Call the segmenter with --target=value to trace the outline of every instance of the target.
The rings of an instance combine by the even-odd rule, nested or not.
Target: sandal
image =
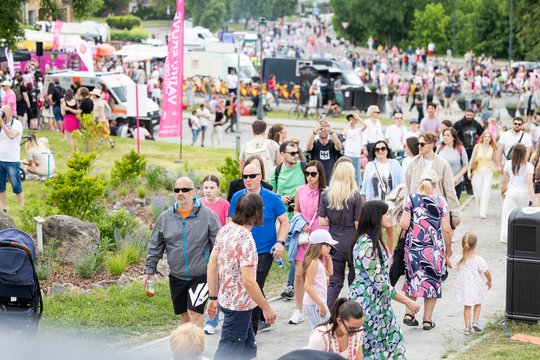
[[[434,328],[435,326],[435,322],[431,321],[425,321],[421,322],[423,323],[423,330],[430,330]],[[426,325],[427,324],[429,325]]]
[[[418,326],[419,324],[418,322],[413,315],[407,314],[405,314],[405,316],[403,320],[403,323],[408,326]]]

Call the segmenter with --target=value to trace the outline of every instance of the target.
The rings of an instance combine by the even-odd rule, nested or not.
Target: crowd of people
[[[201,200],[197,200],[197,186],[188,178],[178,179],[174,189],[178,203],[161,215],[153,231],[144,280],[152,278],[158,260],[166,249],[179,256],[167,256],[171,271],[169,278],[175,289],[171,290],[175,311],[185,321],[196,323],[209,335],[215,334],[221,312],[224,318],[216,358],[252,358],[256,356],[256,334],[272,328],[277,315],[264,297],[265,283],[274,261],[282,263],[285,253],[291,268],[282,298],[294,301],[294,309],[287,322],[293,326],[309,318],[312,332],[306,347],[319,351],[333,352],[350,359],[373,358],[406,358],[401,326],[421,326],[427,332],[436,326],[436,302],[443,296],[442,283],[453,270],[462,281],[456,283],[457,302],[464,306],[464,335],[483,330],[479,320],[481,305],[491,284],[491,276],[485,260],[476,253],[477,235],[468,231],[461,240],[462,255],[453,256],[452,246],[454,230],[460,223],[460,200],[462,189],[475,195],[479,220],[486,218],[494,171],[500,171],[504,203],[501,218],[501,241],[506,243],[507,219],[512,209],[540,203],[533,181],[540,152],[523,128],[525,119],[515,116],[512,129],[505,131],[487,121],[476,119],[473,109],[466,109],[462,119],[454,123],[440,120],[436,115],[438,105],[429,103],[427,115],[407,128],[399,111],[393,115],[394,124],[382,132],[378,106],[370,106],[366,120],[352,114],[347,117],[348,124],[339,135],[327,119],[320,119],[305,138],[305,149],[301,150],[302,139],[289,138],[284,124],[277,124],[268,129],[265,120],[255,120],[252,124],[253,137],[242,146],[240,157],[241,178],[231,182],[227,201],[218,195],[219,179],[211,174],[199,185],[203,191]],[[399,259],[403,262],[405,280],[400,294],[394,286],[388,271]],[[391,299],[404,305],[407,313],[400,322],[394,314]],[[392,256],[394,248],[402,242],[403,256]],[[423,299],[423,317],[417,319],[420,309],[417,299]],[[347,298],[340,298],[346,280],[348,285]],[[204,319],[206,295],[209,301]]]

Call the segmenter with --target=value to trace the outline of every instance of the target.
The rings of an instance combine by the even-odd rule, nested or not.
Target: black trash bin
[[[354,97],[355,91],[358,89],[354,89],[348,88],[350,89],[344,89],[342,92],[344,101],[343,110],[351,110],[355,109],[354,102]]]
[[[540,208],[528,207],[521,209],[516,209],[511,212],[508,222],[507,278],[506,299],[506,319],[529,322],[540,321]]]

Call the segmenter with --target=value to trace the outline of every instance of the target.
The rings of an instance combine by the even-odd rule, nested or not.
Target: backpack
[[[273,167],[273,163],[268,146],[269,141],[273,141],[265,138],[262,142],[260,147],[256,147],[256,143],[252,141],[245,143],[244,155],[245,159],[246,159],[252,156],[259,156],[263,160],[263,164],[266,176],[269,178],[270,171]]]
[[[278,183],[279,175],[281,171],[283,163],[280,163],[275,169],[274,173],[275,177],[276,185],[275,189],[273,189],[277,194],[278,188]],[[307,163],[303,161],[300,161],[300,162],[302,173],[305,173],[307,167]]]
[[[463,147],[462,145],[458,145],[457,148],[457,150],[460,156],[460,160],[462,166],[463,164],[462,155],[463,151]],[[436,154],[439,154],[445,146],[445,145],[443,142],[442,145],[441,143],[437,149]]]
[[[18,85],[13,88],[13,92],[15,93],[16,98],[16,102],[18,103],[22,101],[23,99],[22,93],[20,87],[22,85]]]

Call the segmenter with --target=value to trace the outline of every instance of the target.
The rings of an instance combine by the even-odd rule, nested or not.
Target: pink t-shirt
[[[222,226],[226,225],[226,218],[229,212],[230,206],[229,202],[226,200],[222,198],[218,198],[218,199],[219,200],[212,204],[208,203],[207,199],[203,197],[203,198],[200,199],[204,206],[208,207],[209,208],[217,214]]]
[[[326,272],[323,264],[320,260],[317,263],[317,270],[313,282],[312,286],[315,293],[319,300],[326,302],[327,294],[327,281]],[[314,299],[306,292],[305,292],[303,300],[303,305],[317,305]]]
[[[308,224],[311,222],[310,231],[311,232],[317,229],[323,229],[328,230],[328,226],[322,226],[318,224],[318,216],[316,215],[319,205],[319,196],[320,192],[318,188],[316,189],[310,189],[309,185],[306,184],[301,186],[297,189],[298,193],[298,199],[300,206],[301,214],[304,219]]]
[[[214,249],[217,255],[219,287],[218,296],[218,301],[221,306],[229,310],[238,311],[246,311],[255,308],[257,305],[247,292],[242,283],[241,267],[253,267],[253,278],[256,278],[258,260],[258,256],[255,242],[250,231],[234,223],[229,223],[220,229],[216,237]]]
[[[14,92],[10,89],[10,90],[6,92],[2,103],[3,107],[5,105],[9,105],[11,109],[12,115],[15,116],[17,115],[16,108],[16,96]]]

